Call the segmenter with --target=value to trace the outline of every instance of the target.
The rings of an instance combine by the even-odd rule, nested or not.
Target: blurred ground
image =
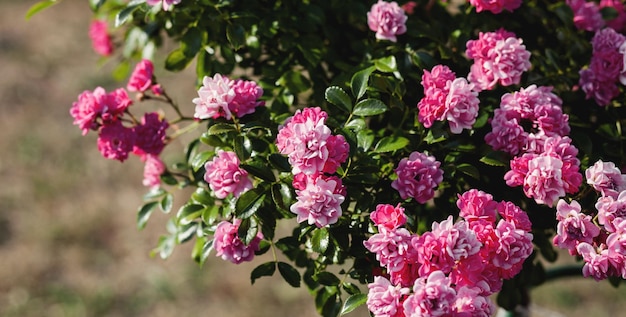
[[[0,125],[3,129],[0,135],[0,316],[269,316],[316,316],[312,298],[304,288],[291,289],[279,277],[259,279],[253,287],[249,283],[249,273],[255,266],[269,260],[264,258],[238,266],[213,258],[201,269],[190,258],[190,245],[179,246],[170,259],[149,258],[150,250],[154,247],[169,215],[154,213],[146,229],[138,231],[135,226],[136,210],[146,189],[141,184],[142,165],[135,157],[122,164],[101,158],[95,146],[95,135],[82,136],[69,115],[69,108],[80,92],[100,85],[110,89],[125,85],[112,81],[110,74],[115,64],[114,59],[98,67],[99,59],[91,50],[87,34],[87,27],[91,14],[86,1],[65,0],[25,22],[24,15],[34,0],[0,0]],[[533,291],[534,316],[626,316],[626,289],[614,290],[606,283],[575,279],[549,284]],[[171,95],[183,105],[194,96],[193,74],[157,74]],[[361,310],[351,316],[367,316]]]

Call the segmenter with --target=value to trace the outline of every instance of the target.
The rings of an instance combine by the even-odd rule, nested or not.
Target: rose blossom
[[[373,283],[368,284],[367,302],[366,303],[369,311],[373,313],[375,317],[404,317],[403,304],[403,298],[410,293],[410,289],[397,285],[393,285],[387,278],[380,276],[375,276]]]
[[[229,194],[233,194],[234,197],[238,197],[244,192],[253,188],[252,182],[248,176],[248,172],[240,167],[240,163],[239,160],[234,152],[218,150],[216,156],[210,161],[205,164],[205,168],[206,172],[203,179],[208,183],[211,189],[215,192],[215,196],[220,199],[226,198]]]
[[[504,220],[500,220],[496,228],[495,232],[499,242],[499,248],[495,251],[495,255],[492,259],[493,265],[499,268],[501,272],[501,276],[506,279],[511,278],[516,275],[521,271],[524,260],[529,257],[533,250],[533,246],[532,242],[533,236],[532,234],[516,227],[513,223]]]
[[[449,90],[446,100],[446,109],[447,107],[446,118],[449,123],[451,132],[454,134],[460,134],[463,129],[471,129],[478,115],[479,105],[478,93],[474,89],[474,84],[468,83],[465,78],[457,78],[451,82],[450,81],[447,87]]]
[[[162,6],[163,10],[167,11],[171,11],[174,5],[178,4],[183,0],[146,0],[146,3],[152,6],[154,6],[158,5],[162,3]]]
[[[450,279],[441,271],[434,271],[426,277],[422,277],[416,280],[413,289],[414,293],[405,300],[403,305],[406,317],[435,316],[451,316],[453,312],[456,296],[456,292],[450,283]]]
[[[603,196],[611,196],[615,198],[618,196],[621,191],[626,190],[626,175],[622,174],[620,170],[615,165],[613,162],[604,162],[600,160],[585,171],[585,176],[587,180],[587,184],[591,185],[595,190],[601,192]]]
[[[582,213],[580,204],[574,199],[569,205],[562,199],[560,199],[557,204],[557,220],[559,221],[557,225],[557,234],[553,239],[553,244],[558,247],[563,249],[567,249],[572,256],[577,254],[576,248],[578,244],[584,242],[592,244],[595,237],[597,237],[600,233],[600,229],[592,221],[591,216]]]
[[[391,205],[387,204],[378,204],[375,210],[370,214],[370,218],[376,226],[383,227],[390,230],[396,229],[406,223],[406,216],[404,213],[404,209],[399,204],[395,207]]]
[[[372,6],[370,11],[367,13],[368,25],[370,30],[376,32],[376,38],[382,40],[388,40],[393,42],[397,41],[396,35],[402,34],[406,32],[406,24],[407,17],[404,10],[394,1],[390,2],[387,2],[380,0]]]
[[[134,127],[136,137],[135,144],[133,149],[133,153],[141,156],[146,154],[150,154],[159,155],[165,146],[166,134],[166,130],[169,126],[169,124],[165,118],[161,118],[158,113],[152,112],[150,113],[145,113],[140,124]]]
[[[161,183],[160,177],[166,169],[165,165],[157,155],[146,154],[144,158],[144,174],[143,185],[152,188],[158,187]]]
[[[577,251],[582,257],[585,263],[583,267],[582,272],[584,277],[593,277],[597,281],[605,279],[610,275],[610,266],[608,254],[608,250],[602,246],[597,248],[588,243],[582,242],[576,247]]]
[[[132,151],[135,141],[135,134],[132,128],[124,127],[120,121],[116,121],[105,125],[100,129],[97,143],[98,149],[105,158],[118,160],[122,162],[128,157],[128,153]]]
[[[455,303],[455,317],[488,317],[493,315],[496,309],[495,305],[490,298],[481,294],[480,288],[464,286],[460,287],[457,286],[457,297]]]
[[[566,0],[566,4],[569,5],[572,10],[574,15],[573,22],[577,29],[581,30],[592,31],[596,31],[602,28],[605,23],[600,12],[600,8],[597,4],[592,1],[582,0]]]
[[[398,178],[391,183],[392,188],[397,189],[403,200],[411,197],[415,199],[420,203],[424,203],[434,197],[434,190],[443,179],[443,171],[439,169],[440,163],[433,157],[416,151],[411,153],[409,157],[401,159],[395,171]]]
[[[238,79],[231,83],[233,91],[234,89],[235,96],[229,104],[229,110],[234,116],[239,118],[247,114],[253,113],[257,107],[266,104],[262,101],[257,101],[263,94],[263,89],[253,81],[249,81]]]
[[[224,77],[219,74],[216,74],[212,77],[205,76],[203,79],[203,85],[198,91],[198,97],[192,100],[194,104],[196,104],[194,118],[205,119],[223,117],[228,120],[232,119],[232,114],[229,107],[229,103],[235,98],[235,92],[232,86],[232,82],[229,78]]]
[[[608,26],[619,32],[622,32],[626,26],[626,6],[622,0],[601,0],[599,4],[600,9],[607,7],[614,8],[617,12],[617,16],[610,20],[606,21],[607,26]]]
[[[314,224],[319,228],[332,224],[337,222],[342,213],[341,205],[345,199],[345,196],[339,193],[343,187],[339,178],[333,178],[325,179],[319,176],[317,179],[307,182],[306,188],[300,190],[296,190],[297,198],[297,202],[290,206],[290,211],[297,215],[297,221],[302,222],[306,221],[310,225]]]
[[[91,40],[92,46],[95,52],[103,56],[110,56],[113,51],[113,43],[111,37],[108,33],[107,28],[107,22],[102,20],[95,20],[91,22],[89,29],[89,36]]]
[[[241,221],[240,219],[236,219],[233,224],[227,221],[222,221],[217,226],[214,235],[214,241],[213,246],[216,251],[216,255],[235,264],[239,264],[245,261],[250,261],[253,259],[255,251],[259,250],[259,246],[260,242],[263,237],[262,233],[259,231],[249,244],[245,245],[238,235],[238,231]]]
[[[616,231],[616,224],[618,224],[625,220],[626,220],[626,191],[622,191],[617,197],[607,196],[599,198],[596,203],[595,207],[598,211],[598,223],[604,226],[605,230],[611,233]]]
[[[108,93],[101,87],[97,87],[93,92],[89,91],[85,91],[78,96],[78,101],[73,103],[70,112],[74,120],[73,124],[78,125],[84,136],[90,130],[97,130],[103,124],[110,123],[116,121],[132,103],[125,90],[120,88]]]
[[[127,86],[127,90],[133,92],[144,92],[150,89],[152,85],[153,72],[154,70],[153,63],[147,59],[142,59],[135,67],[129,79]]]
[[[470,221],[479,219],[483,219],[490,222],[496,222],[498,203],[494,201],[492,195],[475,189],[471,189],[459,195],[456,204],[460,211],[459,216],[463,217],[465,220]]]
[[[470,0],[470,4],[476,7],[476,12],[480,12],[485,10],[495,14],[501,13],[504,10],[511,12],[520,7],[522,3],[522,0]]]

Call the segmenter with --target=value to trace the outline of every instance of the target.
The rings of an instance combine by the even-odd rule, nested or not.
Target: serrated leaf
[[[28,20],[33,16],[39,12],[57,3],[57,0],[47,0],[45,1],[41,1],[32,5],[28,10],[25,16],[25,19]]]
[[[246,41],[245,34],[245,30],[242,25],[236,24],[228,24],[226,31],[226,35],[229,42],[235,51],[245,45]]]
[[[272,198],[277,208],[284,211],[288,212],[292,200],[292,196],[291,191],[288,185],[283,183],[279,183],[273,185],[271,189]]]
[[[245,136],[239,135],[234,138],[234,150],[237,156],[240,160],[240,161],[244,161],[248,160],[251,156],[252,152],[252,144],[249,138]]]
[[[479,161],[485,164],[492,166],[508,166],[509,164],[509,160],[507,160],[504,154],[500,152],[497,152],[493,151],[482,157]]]
[[[376,145],[374,151],[378,153],[389,152],[401,149],[406,147],[410,142],[407,138],[399,136],[389,136],[381,139]]]
[[[129,20],[134,12],[139,6],[141,4],[133,3],[128,3],[130,4],[119,12],[118,13],[115,18],[115,27],[118,27],[122,25]]]
[[[146,204],[145,204],[138,209],[137,222],[137,226],[139,230],[143,229],[147,223],[151,214],[154,209],[158,204],[158,202],[157,201],[153,201]]]
[[[344,90],[339,87],[335,86],[331,86],[326,89],[325,94],[325,99],[332,104],[336,106],[340,109],[348,113],[352,112],[352,102],[348,94]]]
[[[257,279],[264,276],[271,276],[275,273],[276,267],[276,262],[267,262],[258,266],[254,269],[252,270],[251,275],[251,284],[254,284]]]
[[[353,110],[352,114],[359,116],[372,116],[380,114],[386,112],[388,109],[386,105],[382,101],[375,99],[364,99],[356,104]]]
[[[315,277],[316,280],[319,284],[327,286],[338,286],[340,283],[340,279],[332,273],[324,271],[323,271],[316,274]]]
[[[341,310],[341,315],[344,315],[349,313],[356,309],[358,307],[366,303],[367,299],[367,294],[364,294],[360,293],[358,294],[354,294],[347,298]]]
[[[262,206],[265,195],[262,189],[258,188],[255,188],[244,193],[238,198],[235,207],[235,213],[238,218],[243,219],[251,217],[258,209]]]
[[[371,74],[376,68],[372,66],[365,69],[361,70],[357,72],[352,76],[350,86],[351,84],[351,89],[353,94],[357,100],[361,98],[365,93],[367,89],[369,78]]]
[[[317,228],[319,229],[315,229],[311,238],[311,244],[313,251],[321,254],[325,253],[328,248],[330,241],[330,236],[328,230],[325,228]]]
[[[172,194],[170,193],[169,193],[163,197],[160,202],[160,206],[161,210],[165,213],[169,213],[170,212],[173,205],[173,201],[174,199]]]
[[[374,141],[374,132],[368,129],[366,130],[362,130],[358,131],[357,136],[357,145],[358,147],[363,149],[363,151],[368,151]]]
[[[186,68],[193,58],[187,57],[182,49],[179,48],[172,51],[167,57],[165,61],[165,68],[170,71],[180,71]]]
[[[299,272],[289,264],[284,262],[278,262],[278,268],[281,275],[285,280],[285,281],[293,287],[300,287],[301,276]]]
[[[221,123],[217,123],[210,126],[207,132],[209,134],[207,135],[212,135],[225,134],[231,132],[235,132],[237,131],[235,126],[233,125],[235,124]]]
[[[456,167],[457,170],[467,175],[476,179],[480,179],[480,175],[479,170],[475,167],[471,165],[466,163],[462,163],[457,166]]]
[[[251,218],[242,219],[239,225],[238,232],[238,236],[245,245],[249,245],[252,241],[257,235],[258,231],[258,224],[254,218],[255,217],[249,217]]]

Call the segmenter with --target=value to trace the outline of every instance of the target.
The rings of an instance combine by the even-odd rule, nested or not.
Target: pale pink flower
[[[600,160],[585,171],[585,176],[587,180],[587,184],[591,185],[595,190],[601,192],[603,196],[611,196],[615,198],[618,196],[621,191],[626,190],[626,175],[622,174],[620,170],[615,165],[613,162],[604,162]]]
[[[183,0],[146,0],[146,3],[152,6],[156,6],[157,5],[162,4],[162,6],[163,10],[167,11],[171,11],[174,5],[178,4]]]
[[[597,237],[600,233],[600,229],[592,221],[591,216],[582,213],[580,204],[574,199],[569,205],[562,199],[560,199],[556,206],[558,223],[557,226],[557,234],[553,239],[553,244],[558,247],[563,249],[567,249],[572,256],[577,254],[576,248],[579,243],[584,242],[592,244],[595,237]]]
[[[454,305],[455,307],[455,317],[490,317],[495,313],[496,307],[492,300],[488,297],[482,295],[481,289],[474,287],[463,286],[459,288],[457,284],[457,297]]]
[[[434,190],[443,179],[443,171],[439,168],[440,164],[434,157],[416,151],[411,153],[409,157],[401,159],[395,171],[398,178],[391,183],[392,188],[397,189],[403,200],[411,197],[415,199],[420,203],[424,203],[434,197]]]
[[[616,224],[618,224],[625,220],[626,220],[626,191],[623,191],[615,198],[611,196],[605,196],[598,199],[595,206],[598,211],[598,223],[604,226],[605,230],[611,233],[616,231]]]
[[[129,79],[127,86],[128,91],[135,92],[144,92],[150,89],[153,83],[153,77],[154,67],[152,62],[147,59],[142,59],[135,67]]]
[[[607,256],[611,265],[612,276],[619,276],[622,278],[626,278],[626,221],[622,220],[621,222],[616,225],[617,229],[616,232],[611,233],[606,239],[607,252]]]
[[[483,219],[490,222],[496,222],[498,202],[494,201],[492,195],[475,189],[471,189],[459,195],[456,204],[460,211],[459,216],[463,217],[466,221],[470,221],[479,219]]]
[[[533,251],[533,246],[532,242],[533,236],[532,234],[516,227],[513,223],[504,220],[500,220],[496,228],[495,232],[499,242],[499,247],[495,252],[495,256],[491,259],[493,264],[500,269],[502,277],[508,279],[516,275],[521,271],[523,262],[528,258]]]
[[[451,285],[450,279],[441,271],[434,271],[426,277],[422,277],[416,280],[413,289],[414,293],[405,300],[403,306],[406,317],[439,316],[452,316],[456,298],[456,291]]]
[[[113,43],[110,34],[108,33],[108,29],[107,22],[102,20],[95,20],[91,22],[89,29],[89,36],[91,40],[92,46],[95,52],[103,56],[110,56],[113,51]]]
[[[598,5],[592,1],[582,0],[565,0],[572,10],[574,15],[573,22],[577,29],[581,30],[592,31],[596,31],[602,28],[605,23],[600,12],[600,9]]]
[[[148,154],[144,156],[144,170],[143,177],[144,175],[143,184],[144,186],[152,188],[158,187],[161,183],[160,177],[166,169],[165,165],[160,158],[156,155]]]
[[[198,91],[199,97],[193,99],[193,103],[196,104],[194,118],[205,119],[223,117],[228,120],[232,119],[232,114],[230,110],[229,105],[235,97],[235,92],[232,86],[232,82],[229,78],[224,77],[219,74],[216,74],[212,77],[205,76],[203,79],[203,85]]]
[[[466,78],[457,78],[447,84],[448,94],[446,98],[446,118],[450,126],[450,129],[453,134],[460,134],[463,129],[471,129],[478,115],[479,105],[478,93],[474,89],[474,85],[467,82]]]
[[[605,247],[601,246],[597,248],[588,243],[579,243],[576,249],[583,259],[585,263],[583,267],[582,272],[584,277],[593,277],[597,281],[605,279],[610,275],[610,266],[608,254],[608,251]]]
[[[205,168],[206,172],[203,178],[214,192],[216,197],[220,199],[226,198],[229,194],[233,194],[234,197],[238,197],[243,193],[253,188],[252,182],[246,170],[240,167],[240,162],[235,152],[218,150],[216,156],[210,161],[205,164]]]
[[[165,118],[161,118],[158,113],[154,112],[149,113],[145,113],[140,124],[134,127],[134,129],[136,136],[135,144],[133,149],[133,153],[140,156],[148,154],[159,155],[165,146],[166,136],[166,131],[169,126],[169,124]]]
[[[511,12],[520,7],[522,3],[522,0],[470,0],[469,3],[476,7],[476,12],[486,11],[490,11],[492,13],[496,14],[500,13],[504,10]]]
[[[254,112],[256,108],[265,104],[264,102],[258,100],[263,94],[263,89],[253,81],[247,81],[238,79],[232,82],[232,89],[234,90],[235,96],[229,104],[229,109],[232,115],[239,118],[247,114],[250,114]]]
[[[70,113],[74,119],[74,124],[79,126],[84,135],[90,130],[97,130],[101,125],[118,121],[119,118],[132,103],[125,90],[120,88],[108,93],[101,87],[97,87],[93,92],[89,91],[85,91],[78,96],[78,101],[73,103]]]
[[[307,182],[306,188],[300,190],[296,190],[297,198],[297,202],[290,206],[290,211],[297,215],[297,219],[298,223],[306,221],[310,225],[315,225],[319,228],[333,224],[337,222],[342,213],[341,205],[345,199],[345,196],[339,193],[343,187],[339,178],[325,179],[319,176],[316,180]]]
[[[407,219],[403,209],[399,204],[395,207],[391,205],[387,204],[378,204],[375,210],[370,214],[370,218],[374,224],[380,227],[384,227],[389,230],[395,229],[405,224]]]
[[[398,228],[389,230],[384,227],[381,227],[379,233],[374,234],[367,240],[363,242],[364,246],[371,252],[374,253],[381,266],[386,267],[391,271],[395,271],[397,268],[401,268],[411,259],[415,258],[414,252],[415,252],[411,245],[413,237],[409,231],[404,228]]]
[[[135,141],[135,134],[132,128],[124,127],[120,121],[116,121],[105,125],[100,128],[97,143],[98,149],[105,158],[118,160],[122,162],[127,159],[128,155],[132,151]]]
[[[342,163],[343,163],[347,160],[349,153],[349,145],[345,139],[344,135],[331,135],[326,139],[326,143],[328,151],[328,157],[321,172],[329,173],[331,174],[335,173]]]
[[[238,237],[238,231],[241,221],[240,219],[236,219],[233,224],[227,221],[223,221],[218,224],[215,231],[213,246],[216,251],[216,256],[220,257],[224,260],[227,260],[235,264],[239,264],[245,261],[252,261],[254,256],[254,252],[259,250],[259,245],[263,236],[260,230],[248,245],[247,245]]]
[[[586,95],[587,100],[593,97],[598,105],[603,106],[607,105],[620,93],[616,83],[624,78],[624,56],[621,47],[626,41],[626,36],[622,35],[611,28],[605,28],[596,32],[591,42],[592,46],[592,55],[589,68],[580,69],[580,75],[579,84]]]
[[[380,0],[372,6],[370,11],[367,13],[368,25],[371,31],[376,32],[376,38],[382,40],[388,40],[394,42],[398,41],[396,36],[406,33],[406,23],[407,17],[404,10],[394,1],[390,2],[387,2]]]
[[[387,278],[380,276],[375,276],[373,283],[368,284],[367,305],[369,311],[376,317],[404,317],[403,303],[404,297],[410,293],[410,289],[399,285],[393,285]]]
[[[530,198],[534,198],[538,204],[545,204],[551,207],[559,198],[565,195],[565,186],[562,176],[563,161],[557,157],[546,155],[540,155],[528,161],[528,172],[525,177],[523,186],[525,195]]]

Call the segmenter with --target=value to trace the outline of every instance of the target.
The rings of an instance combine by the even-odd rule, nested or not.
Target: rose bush
[[[358,1],[90,0],[95,19],[89,30],[95,53],[120,61],[115,73],[128,81],[108,93],[102,86],[81,93],[69,110],[81,133],[98,133],[97,147],[105,158],[125,161],[133,154],[145,163],[143,184],[148,187],[144,205],[138,209],[137,222],[142,229],[155,209],[171,212],[176,195],[184,200],[153,252],[167,258],[177,244],[193,242],[192,258],[202,264],[212,253],[236,264],[254,260],[255,255],[271,254],[273,260],[260,264],[251,273],[251,281],[278,273],[294,288],[304,283],[314,295],[319,313],[327,317],[347,313],[364,303],[374,316],[491,316],[496,310],[491,295],[497,293],[497,305],[509,311],[528,305],[528,291],[553,275],[543,265],[556,260],[558,247],[580,260],[579,275],[618,284],[626,275],[626,176],[620,169],[625,166],[626,68],[626,10],[622,1],[547,0],[457,1]],[[195,67],[197,95],[172,98],[157,78],[162,68],[174,72]],[[185,133],[193,136],[181,156],[167,152],[168,144]],[[139,114],[134,104],[149,100],[160,101],[169,108]],[[157,49],[166,37],[179,46],[162,56]],[[46,0],[31,7],[28,17],[56,2]],[[289,233],[276,230],[278,221],[292,229]]]

